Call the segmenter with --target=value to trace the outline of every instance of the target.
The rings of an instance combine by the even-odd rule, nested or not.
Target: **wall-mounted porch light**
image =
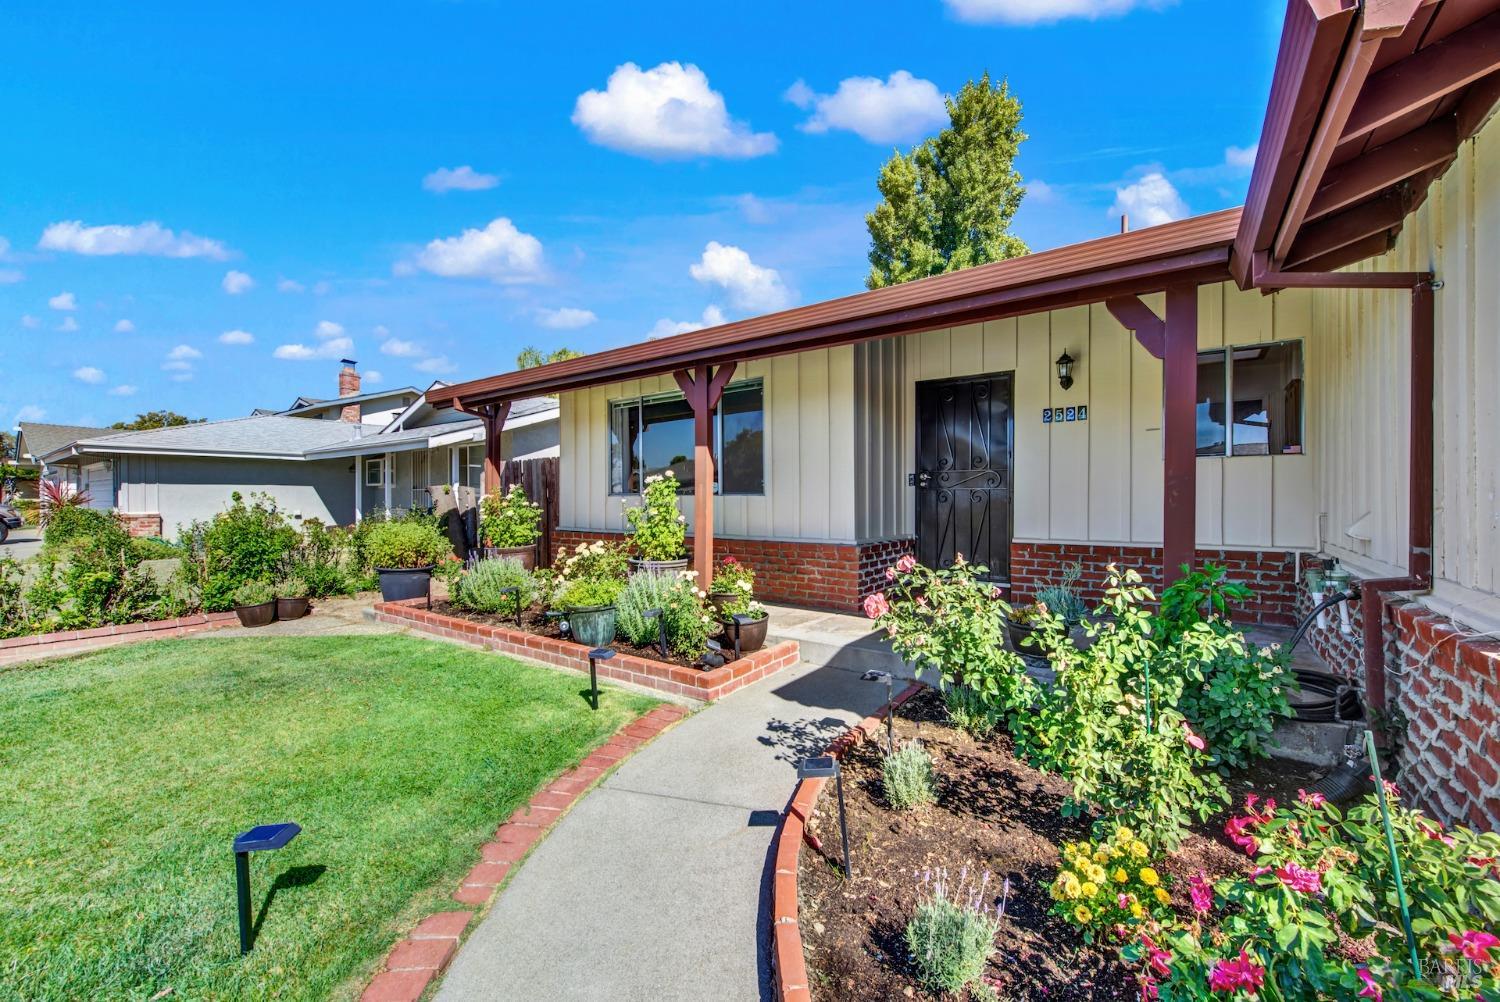
[[[1057,370],[1059,386],[1066,392],[1073,384],[1072,368],[1075,362],[1065,349],[1055,362]]]

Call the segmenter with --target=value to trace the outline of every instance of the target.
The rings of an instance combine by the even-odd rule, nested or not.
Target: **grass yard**
[[[535,790],[654,703],[647,697],[610,689],[595,714],[583,699],[587,680],[454,646],[396,636],[322,638],[188,639],[127,646],[64,662],[0,672],[0,999],[316,999],[355,997],[388,948],[421,916],[441,907],[494,829]],[[252,889],[257,921],[272,894],[253,954],[239,958],[231,841],[253,824],[291,820],[304,832],[288,849],[252,857]]]

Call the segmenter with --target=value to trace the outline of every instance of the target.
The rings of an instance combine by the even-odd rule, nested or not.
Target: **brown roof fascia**
[[[428,402],[441,408],[461,399],[469,404],[556,392],[699,365],[759,358],[915,332],[941,326],[1014,315],[1102,300],[1112,295],[1157,291],[1178,282],[1209,282],[1227,279],[1228,246],[1236,230],[1240,210],[1236,208],[895,286],[534,368],[452,385],[429,393]]]

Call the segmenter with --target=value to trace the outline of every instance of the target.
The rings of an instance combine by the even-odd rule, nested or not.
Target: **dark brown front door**
[[[926,567],[943,568],[951,566],[956,554],[988,568],[988,578],[1002,583],[1009,580],[1009,552],[1012,530],[1012,373],[917,383],[916,509],[917,557]]]

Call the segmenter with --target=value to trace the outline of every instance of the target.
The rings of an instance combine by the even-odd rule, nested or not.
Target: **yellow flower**
[[[1081,905],[1075,909],[1074,916],[1079,924],[1087,924],[1093,919],[1093,914],[1090,909]]]
[[[1138,902],[1132,902],[1129,909],[1133,918],[1139,919],[1143,917],[1144,911],[1142,905]]]
[[[1159,877],[1156,871],[1150,866],[1140,868],[1138,875],[1141,882],[1150,887],[1156,887],[1159,883]]]
[[[1122,867],[1117,867],[1113,874],[1113,878],[1116,883],[1123,884],[1127,882],[1128,878],[1128,872]]]
[[[1093,899],[1098,893],[1098,886],[1091,881],[1085,881],[1081,887],[1081,894],[1086,898]]]
[[[1139,840],[1133,840],[1129,846],[1129,851],[1132,857],[1139,859],[1145,859],[1148,854],[1148,848],[1145,843]]]
[[[1091,864],[1088,869],[1088,875],[1090,879],[1097,883],[1102,883],[1106,881],[1107,877],[1106,872],[1103,867],[1096,864]]]
[[[1163,887],[1156,887],[1154,893],[1156,898],[1159,903],[1165,906],[1171,904],[1171,898],[1168,892]]]
[[[1079,895],[1081,888],[1078,878],[1072,872],[1064,872],[1059,878],[1063,896],[1070,899],[1075,898]]]
[[[1105,848],[1102,847],[1093,854],[1094,862],[1102,864],[1107,862],[1111,859],[1110,852]]]
[[[1134,834],[1131,829],[1122,825],[1117,828],[1114,841],[1119,842],[1129,842],[1134,838]]]

